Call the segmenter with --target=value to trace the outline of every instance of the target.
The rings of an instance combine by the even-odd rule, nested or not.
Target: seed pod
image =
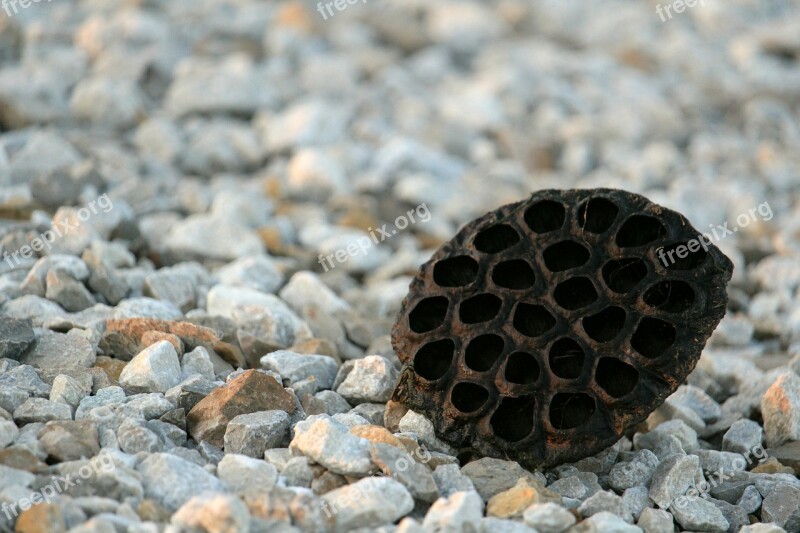
[[[405,366],[393,399],[430,418],[439,437],[464,451],[515,460],[529,467],[548,466],[593,455],[617,441],[625,431],[643,420],[680,385],[695,366],[709,336],[724,315],[727,299],[725,287],[733,272],[730,260],[700,235],[682,215],[652,203],[640,195],[612,189],[539,191],[528,200],[498,208],[468,224],[450,241],[441,246],[413,280],[392,333],[392,344]]]

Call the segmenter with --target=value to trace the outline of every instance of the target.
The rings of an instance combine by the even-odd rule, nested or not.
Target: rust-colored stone
[[[169,337],[156,336],[153,332],[173,335],[182,341],[186,350],[190,351],[199,346],[216,352],[224,359],[235,367],[244,367],[246,363],[244,356],[239,347],[222,341],[220,333],[212,329],[187,322],[173,321],[146,318],[108,319],[105,325],[105,330],[100,341],[100,347],[107,355],[111,355],[117,359],[128,361],[156,340],[162,340]]]
[[[393,331],[392,344],[405,366],[393,399],[431,419],[439,437],[466,452],[519,461],[531,468],[573,461],[602,451],[652,412],[682,383],[697,363],[704,344],[724,314],[727,300],[725,286],[732,273],[732,263],[714,246],[699,240],[699,234],[682,215],[654,204],[639,195],[611,189],[539,191],[526,200],[496,209],[465,226],[452,240],[441,246],[412,282]]]
[[[21,512],[17,521],[15,529],[16,533],[61,533],[67,531],[66,522],[60,507],[54,504],[41,503]]]
[[[290,414],[294,412],[296,407],[295,397],[270,375],[254,370],[248,370],[225,385],[216,389],[193,407],[186,417],[188,431],[198,443],[204,440],[218,447],[223,447],[224,436],[228,423],[238,415],[270,410],[283,410]]]

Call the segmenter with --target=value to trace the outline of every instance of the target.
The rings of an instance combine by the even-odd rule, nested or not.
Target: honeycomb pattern
[[[470,223],[433,255],[414,279],[393,330],[392,343],[405,366],[393,399],[431,418],[439,436],[459,448],[467,456],[479,454],[516,460],[530,467],[548,466],[594,454],[615,442],[627,430],[644,419],[679,386],[694,367],[706,341],[724,314],[727,300],[725,286],[732,274],[732,264],[714,245],[684,254],[678,247],[699,234],[682,215],[656,205],[641,196],[617,189],[541,191],[525,201],[505,206]]]

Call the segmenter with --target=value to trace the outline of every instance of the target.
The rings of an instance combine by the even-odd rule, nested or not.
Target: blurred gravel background
[[[367,0],[323,16],[315,2],[219,1],[20,0],[0,5],[0,474],[0,531],[144,532],[159,531],[372,531],[559,532],[800,531],[800,99],[800,2],[786,0],[700,0],[662,20],[656,1],[500,0]],[[388,402],[400,368],[387,336],[411,277],[437,246],[473,217],[542,188],[621,187],[686,214],[699,230],[727,223],[739,230],[716,243],[736,264],[728,311],[691,378],[639,430],[596,457],[543,472],[527,472],[514,463],[486,458],[460,466],[454,450],[436,438],[428,420]],[[333,267],[318,260],[352,246],[413,209],[418,221],[363,253],[348,253]],[[736,218],[760,207],[745,226]]]

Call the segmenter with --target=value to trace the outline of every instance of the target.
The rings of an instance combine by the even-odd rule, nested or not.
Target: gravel
[[[240,2],[79,2],[16,4],[0,21],[0,502],[11,506],[65,474],[81,480],[44,504],[0,518],[0,531],[342,531],[609,532],[736,531],[766,533],[800,530],[800,213],[797,200],[800,77],[799,12],[795,3],[738,1],[688,7],[662,21],[653,4],[615,1],[594,10],[573,2],[499,0],[354,2],[324,19],[314,2]],[[570,464],[536,472],[441,440],[429,420],[392,400],[401,365],[390,344],[391,328],[418,267],[467,221],[542,188],[622,187],[682,213],[703,231],[738,230],[714,240],[735,263],[727,313],[691,375],[654,413],[606,451]]]

